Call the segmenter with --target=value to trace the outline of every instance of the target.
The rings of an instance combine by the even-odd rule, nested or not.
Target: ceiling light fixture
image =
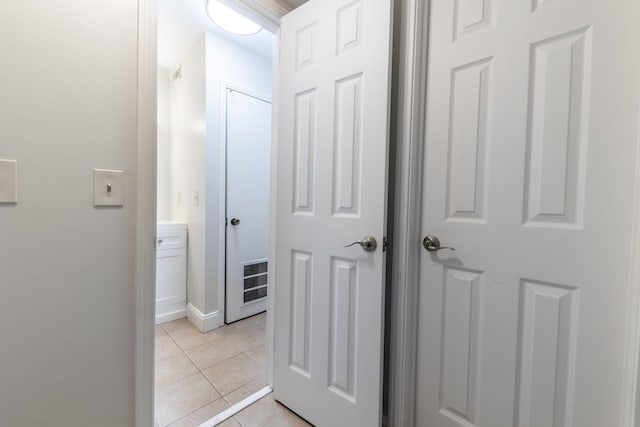
[[[215,24],[224,30],[239,35],[252,35],[257,33],[263,28],[218,0],[206,0],[206,10],[210,20]]]

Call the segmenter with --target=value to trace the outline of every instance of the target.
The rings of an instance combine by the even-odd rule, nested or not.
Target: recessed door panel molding
[[[454,41],[466,34],[492,25],[491,19],[492,7],[492,0],[454,0],[454,5],[455,9],[454,16],[454,26],[453,39]]]
[[[363,131],[362,127],[363,91],[363,73],[358,74],[342,79],[336,83],[335,128],[333,194],[333,214],[340,216],[359,216],[360,212],[362,144]]]
[[[317,61],[318,50],[317,49],[317,26],[316,22],[314,22],[300,29],[296,33],[296,45],[295,50],[296,54],[295,58],[296,66],[296,71],[300,71],[312,67]]]
[[[574,379],[576,348],[576,330],[578,323],[578,289],[570,287],[528,280],[521,280],[522,297],[520,382],[518,416],[518,427],[546,426],[563,427],[572,427],[572,414],[574,395]]]
[[[459,425],[468,427],[476,424],[476,413],[478,366],[478,351],[481,304],[480,297],[483,278],[483,273],[446,267],[444,271],[442,334],[443,343],[441,361],[442,376],[440,390],[441,412]]]
[[[337,55],[340,55],[352,49],[362,45],[364,33],[363,28],[363,21],[364,5],[362,0],[357,0],[337,10],[337,29],[338,33],[337,38]]]
[[[293,251],[292,255],[291,266],[292,270],[291,275],[291,299],[292,303],[290,307],[290,359],[289,363],[292,369],[305,376],[310,377],[311,338],[310,337],[311,331],[313,259],[312,254],[300,251]]]
[[[294,157],[293,198],[294,203],[293,210],[294,214],[314,215],[315,165],[316,159],[315,155],[317,134],[316,123],[317,97],[315,88],[296,95],[295,104]]]
[[[354,260],[336,258],[332,258],[331,263],[330,331],[329,360],[329,388],[343,397],[355,402],[356,396],[355,384],[356,360],[355,348],[358,339],[356,323],[357,319],[359,282],[358,271],[358,262]]]
[[[485,190],[487,169],[486,165],[488,138],[488,115],[490,91],[490,79],[491,57],[454,69],[451,75],[451,97],[449,147],[449,157],[447,203],[448,208],[447,217],[450,221],[477,222],[486,222],[486,211]]]
[[[555,2],[559,0],[532,0],[532,11],[535,11],[542,7]]]
[[[583,220],[589,104],[589,94],[591,59],[590,29],[586,28],[534,44],[531,53],[531,80],[527,162],[528,166],[525,196],[525,224],[541,226],[567,228],[580,228]]]
[[[161,285],[157,286],[156,297],[156,301],[157,307],[186,301],[186,286],[185,282],[186,272],[186,257],[184,249],[169,249],[167,250],[157,251],[157,265],[156,269],[158,280]]]

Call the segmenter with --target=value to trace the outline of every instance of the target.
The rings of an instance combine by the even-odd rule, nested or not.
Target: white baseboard
[[[186,313],[188,318],[191,322],[197,328],[202,332],[205,333],[218,328],[220,326],[219,315],[218,310],[210,313],[204,314],[190,303],[187,306]]]
[[[164,323],[182,318],[187,317],[187,310],[186,306],[182,306],[182,307],[177,309],[166,312],[167,313],[157,314],[155,320],[156,325]]]

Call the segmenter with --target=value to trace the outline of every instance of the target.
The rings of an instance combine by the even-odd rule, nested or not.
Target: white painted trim
[[[634,195],[633,221],[631,233],[630,264],[627,305],[628,327],[625,338],[626,342],[625,347],[623,402],[622,403],[623,427],[640,427],[640,419],[637,415],[640,410],[640,332],[640,210],[640,125],[638,131],[635,165],[636,169]]]
[[[166,313],[160,315],[156,315],[155,320],[156,325],[168,322],[182,318],[187,317],[187,309],[184,305],[182,308]]]
[[[227,188],[227,163],[226,158],[227,154],[227,89],[235,91],[271,104],[270,97],[237,84],[226,81],[220,81],[219,94],[219,117],[220,121],[219,128],[219,157],[218,174],[219,214],[220,222],[218,232],[219,237],[218,250],[219,255],[218,260],[218,307],[220,327],[225,324],[226,316],[226,237],[227,226],[226,222]]]
[[[155,266],[156,258],[155,243],[157,207],[156,199],[157,155],[156,151],[157,125],[157,111],[156,2],[152,0],[138,0],[138,52],[137,75],[137,140],[135,156],[135,197],[136,233],[134,290],[135,294],[135,344],[134,367],[135,397],[135,427],[148,427],[154,425],[154,385],[155,297]]]
[[[397,111],[396,122],[396,146],[394,219],[392,249],[392,280],[390,364],[389,397],[389,425],[396,427],[413,427],[415,423],[415,401],[418,316],[418,290],[420,267],[421,204],[422,184],[422,174],[426,97],[427,45],[429,0],[403,0],[396,2],[395,38],[396,42],[394,47],[398,60],[394,68],[395,103]]]
[[[267,385],[273,388],[274,384],[273,380],[274,364],[275,336],[275,319],[274,315],[276,308],[273,284],[277,283],[276,258],[277,260],[277,225],[277,198],[278,140],[279,98],[279,74],[280,30],[277,30],[275,39],[273,43],[272,65],[273,69],[272,100],[272,131],[271,154],[270,210],[269,249],[269,253],[270,265],[268,271],[268,277],[267,281],[269,285],[267,296],[267,324],[266,333],[267,340],[266,344],[267,366]]]
[[[246,95],[271,104],[272,102],[271,97],[263,93],[258,92],[234,83],[227,81],[221,81],[221,89],[225,91],[225,100],[226,98],[226,89],[229,89],[233,91],[239,92]]]
[[[219,150],[218,179],[219,186],[218,191],[219,196],[218,205],[219,212],[218,213],[219,222],[218,231],[218,290],[218,310],[220,314],[219,322],[219,326],[224,326],[226,319],[226,241],[227,237],[226,233],[227,229],[226,218],[226,137],[226,94],[224,82],[221,82],[218,95],[219,105],[219,142],[218,146]]]
[[[199,427],[213,427],[218,425],[225,421],[272,392],[271,387],[264,387],[264,388],[249,396],[243,400],[235,404],[226,410],[215,416],[209,420],[199,425]]]
[[[186,309],[187,317],[194,326],[202,332],[205,333],[217,329],[220,325],[219,316],[219,312],[215,311],[205,314],[203,313],[193,305],[189,302]]]

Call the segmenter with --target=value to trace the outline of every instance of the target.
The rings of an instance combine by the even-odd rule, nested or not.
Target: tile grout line
[[[219,390],[217,386],[213,383],[213,381],[208,378],[201,370],[200,372],[201,374],[214,389],[220,394],[221,398],[224,398],[224,396],[221,390]]]
[[[205,370],[209,369],[218,364],[229,360],[241,354],[244,354],[241,352],[237,353],[229,357],[222,359],[203,369],[201,369],[197,366],[196,362],[192,359],[186,351],[184,351],[184,352],[186,356],[195,366],[198,370],[202,372]]]
[[[194,362],[189,356],[177,343],[170,334],[166,333],[177,346],[180,351],[180,353],[173,355],[171,355],[161,359],[155,360],[153,364],[156,365],[158,361],[164,360],[178,355],[179,354],[183,355],[191,362],[198,372],[192,373],[194,374],[189,374],[181,378],[162,385],[162,386],[166,386],[174,384],[191,376],[199,372],[208,380],[206,377]],[[154,380],[154,389],[158,388],[155,383],[155,377]],[[154,366],[154,371],[156,367]]]
[[[218,400],[223,398],[221,395],[220,397],[211,401],[191,412],[187,414],[180,418],[170,422],[169,424],[165,424],[165,425],[160,427],[167,427],[183,419],[197,411],[202,409],[206,406]],[[194,373],[190,375],[189,375],[181,380],[178,381],[180,381],[184,380],[193,376],[197,375],[199,373]],[[176,383],[178,382],[177,380]]]
[[[225,400],[225,401],[231,405],[233,405],[231,402],[226,399],[226,397],[233,393],[237,391],[241,388],[249,384],[257,379],[258,378],[252,378],[252,379],[245,383],[228,392],[228,393],[222,396]]]
[[[224,400],[224,402],[228,404],[228,402],[223,398],[225,397],[220,396],[220,397],[208,403],[184,416],[179,419],[174,421],[170,424],[166,426],[160,426],[163,427],[170,427],[171,424],[174,424],[185,419],[186,418],[190,416],[196,412],[201,410],[207,406],[218,401],[219,400]]]
[[[162,325],[160,325],[163,330],[164,330],[166,334],[174,343],[178,348],[179,349],[183,352],[185,351],[179,344],[176,340],[171,334],[171,333],[166,330]]]
[[[259,368],[262,368],[262,364],[253,357],[248,353],[246,352],[241,353],[244,354],[250,358]],[[259,347],[258,345],[257,347]],[[255,346],[254,348],[256,348]]]

